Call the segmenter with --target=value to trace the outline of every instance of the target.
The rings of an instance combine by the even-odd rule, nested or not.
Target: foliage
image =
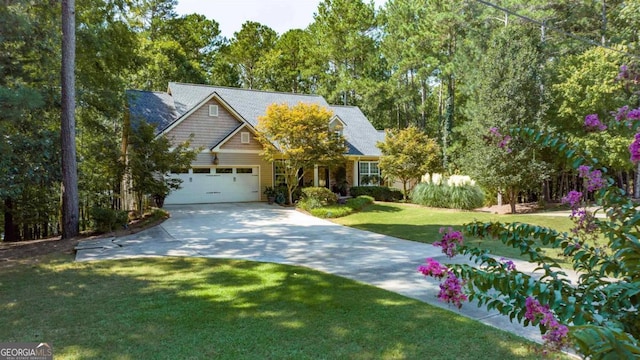
[[[384,142],[379,142],[377,145],[382,154],[379,161],[379,166],[382,172],[387,179],[392,180],[399,179],[403,184],[403,196],[406,201],[409,189],[407,187],[408,183],[419,181],[421,176],[426,173],[436,171],[441,163],[439,154],[440,150],[435,141],[422,131],[415,126],[411,126],[401,130],[387,130]]]
[[[253,21],[246,21],[242,26],[241,30],[235,33],[229,48],[229,58],[240,67],[240,78],[243,86],[250,89],[262,87],[261,80],[257,75],[260,63],[268,52],[274,48],[276,42],[277,36],[276,32],[267,26]]]
[[[536,29],[522,25],[514,25],[494,30],[486,44],[475,44],[475,71],[469,74],[469,89],[471,97],[465,106],[465,110],[471,121],[464,126],[464,132],[467,142],[461,162],[462,169],[484,187],[496,189],[506,195],[513,213],[519,191],[537,190],[548,175],[547,165],[541,158],[534,146],[519,138],[501,134],[509,127],[518,126],[543,127],[542,118],[545,108],[542,102],[545,95],[542,90],[540,69],[542,60],[541,44]]]
[[[308,211],[312,209],[337,203],[338,197],[330,190],[324,187],[307,187],[302,189],[302,199],[298,203],[298,207]]]
[[[373,204],[374,200],[373,198],[369,196],[364,195],[353,198],[347,199],[345,204],[332,205],[313,208],[309,212],[314,216],[322,218],[337,218],[346,216],[355,212],[357,212],[370,205]]]
[[[93,222],[93,229],[100,233],[106,233],[118,229],[126,227],[128,220],[128,211],[116,210],[109,208],[95,207],[90,210],[90,215]]]
[[[538,277],[519,271],[481,250],[466,246],[458,247],[457,251],[474,259],[479,267],[464,265],[450,265],[449,269],[466,284],[465,291],[469,298],[490,309],[496,310],[526,325],[538,325],[547,344],[554,350],[566,346],[567,336],[582,354],[594,359],[619,358],[632,358],[640,356],[640,347],[637,340],[640,335],[636,307],[640,300],[640,245],[637,241],[640,218],[633,202],[622,189],[612,186],[613,181],[585,164],[597,164],[597,160],[559,138],[529,129],[516,129],[513,133],[530,141],[551,148],[566,158],[585,180],[585,191],[592,192],[599,202],[606,217],[602,219],[597,218],[585,208],[581,208],[582,192],[573,191],[564,200],[570,204],[575,225],[571,233],[561,233],[547,228],[518,223],[488,223],[474,222],[466,225],[465,230],[469,235],[496,238],[504,244],[517,249],[541,270],[542,276]],[[573,263],[573,269],[580,273],[576,283],[571,283],[565,276],[556,260],[540,254],[537,242],[556,248]],[[605,234],[606,246],[594,245],[593,233]],[[541,317],[533,315],[537,310],[542,311]],[[637,121],[633,126],[635,131],[640,125]]]
[[[344,154],[346,150],[344,138],[333,133],[328,126],[332,115],[331,111],[316,104],[299,103],[293,106],[285,104],[273,104],[266,109],[266,115],[259,118],[257,139],[264,146],[261,154],[265,160],[271,162],[277,159],[284,159],[286,183],[289,203],[293,204],[293,194],[304,174],[305,169],[313,168],[314,165],[327,165],[344,160]]]
[[[131,133],[130,148],[128,155],[128,168],[131,178],[131,189],[136,193],[139,213],[142,214],[144,210],[142,204],[143,197],[147,195],[164,199],[170,192],[179,188],[181,180],[164,176],[172,170],[183,170],[188,169],[191,163],[195,158],[198,150],[189,150],[189,142],[174,145],[164,136],[156,137],[154,126],[139,121]]]
[[[451,185],[445,182],[438,184],[423,182],[414,187],[411,197],[412,202],[418,204],[431,207],[435,207],[470,210],[482,207],[484,200],[484,194],[478,185],[473,184]]]
[[[397,189],[384,186],[355,186],[351,187],[349,192],[352,197],[358,197],[364,195],[369,196],[373,198],[377,201],[384,201],[393,202],[401,200],[404,197],[401,191]]]

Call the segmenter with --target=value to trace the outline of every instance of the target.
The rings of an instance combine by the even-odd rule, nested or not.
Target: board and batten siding
[[[214,99],[208,102],[196,110],[175,127],[166,134],[167,138],[174,144],[178,144],[190,140],[190,148],[197,148],[201,147],[210,148],[217,144],[242,124]],[[218,105],[218,117],[209,116],[209,105]],[[189,138],[193,133],[193,138]]]
[[[213,153],[208,152],[198,153],[197,157],[192,164],[193,167],[238,167],[251,165],[260,167],[260,192],[262,201],[266,201],[267,199],[263,192],[267,186],[273,186],[273,167],[272,163],[265,161],[259,154],[235,153],[217,153],[218,159],[218,164],[213,166]]]

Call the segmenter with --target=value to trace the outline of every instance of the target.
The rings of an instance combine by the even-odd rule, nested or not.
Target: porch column
[[[353,186],[359,186],[359,180],[358,175],[359,169],[358,160],[356,159],[354,160],[353,161],[353,182],[354,182]]]
[[[313,181],[314,187],[318,187],[319,185],[319,176],[318,165],[314,165],[313,176]]]

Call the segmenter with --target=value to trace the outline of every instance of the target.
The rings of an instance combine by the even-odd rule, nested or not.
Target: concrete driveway
[[[447,309],[490,325],[536,341],[542,341],[537,328],[513,324],[504,316],[478,308],[475,304],[464,304],[461,310],[438,301],[436,297],[439,290],[438,283],[421,275],[416,269],[429,256],[444,262],[450,262],[439,249],[431,245],[409,241],[346,227],[303,214],[293,209],[259,203],[226,204],[167,206],[167,210],[171,212],[171,218],[160,225],[133,235],[82,242],[78,246],[76,261],[83,261],[152,256],[182,256],[241,259],[303,266],[352,279],[394,292]]]

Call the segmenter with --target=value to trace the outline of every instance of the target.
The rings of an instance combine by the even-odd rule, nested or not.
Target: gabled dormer
[[[343,136],[346,125],[338,116],[333,116],[329,124],[329,129],[338,136]]]

